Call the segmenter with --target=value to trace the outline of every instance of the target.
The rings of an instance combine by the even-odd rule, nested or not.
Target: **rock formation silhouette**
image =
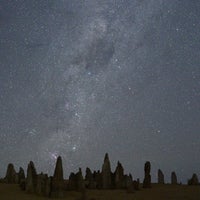
[[[64,190],[63,192],[64,181],[63,172],[62,159],[60,155],[57,159],[56,165],[55,169],[54,174],[51,180],[51,186],[50,195],[51,197],[60,198],[64,197]]]
[[[101,172],[100,170],[92,172],[87,166],[86,170],[86,174],[84,179],[82,173],[81,167],[77,173],[71,173],[68,180],[64,180],[63,173],[62,158],[59,156],[57,159],[55,168],[53,176],[48,177],[48,175],[43,173],[37,174],[34,164],[31,160],[29,163],[27,169],[27,176],[25,177],[24,169],[20,168],[17,174],[14,168],[14,165],[10,163],[7,168],[6,177],[0,181],[2,182],[7,183],[18,183],[21,189],[29,193],[34,193],[40,196],[51,198],[64,198],[64,192],[70,190],[74,190],[82,193],[82,198],[87,198],[86,192],[86,188],[89,189],[126,189],[128,193],[132,193],[139,189],[139,179],[134,181],[131,174],[128,175],[124,174],[124,169],[121,163],[118,161],[114,174],[111,170],[111,168],[108,153],[106,153],[104,159]],[[151,187],[151,177],[150,173],[151,167],[150,162],[146,162],[144,167],[145,175],[143,186],[145,188]]]
[[[94,171],[93,175],[96,186],[97,190],[98,189],[102,188],[102,175],[100,171],[101,170],[96,171],[98,172]]]
[[[188,180],[188,185],[199,185],[199,182],[197,174],[194,173],[191,179]]]
[[[139,190],[139,187],[140,183],[139,179],[133,181],[134,188],[135,190]]]
[[[171,184],[177,184],[177,177],[175,172],[172,172],[171,175]]]
[[[160,184],[164,184],[164,174],[163,173],[159,168],[158,173],[158,183]]]
[[[133,181],[132,177],[129,173],[129,176],[125,175],[126,176],[129,178],[129,181],[126,187],[127,188],[127,192],[130,193],[134,193],[134,192],[139,190],[139,183],[140,185],[139,179]]]
[[[18,183],[18,179],[17,174],[14,168],[14,165],[11,163],[9,163],[7,169],[6,175],[4,179],[6,183],[13,184]]]
[[[76,184],[77,188],[75,188],[79,191],[83,191],[85,189],[84,180],[82,175],[82,171],[80,167],[79,170],[76,175]]]
[[[130,174],[128,175],[124,175],[124,181],[123,185],[124,183],[124,188],[128,188],[132,183],[133,182],[132,175]]]
[[[76,184],[77,186],[76,181],[76,176],[73,172],[71,173],[70,174],[69,179],[67,187],[68,190],[76,190],[77,187]]]
[[[34,193],[36,189],[37,181],[37,173],[33,162],[31,160],[29,164],[28,163],[27,174],[26,183],[25,190],[29,193]]]
[[[18,177],[18,182],[19,184],[23,181],[25,180],[25,173],[23,168],[21,167],[19,168]]]
[[[96,183],[94,179],[94,176],[91,171],[90,168],[87,167],[86,170],[85,180],[85,184],[86,188],[91,189],[95,189],[96,187]]]
[[[79,170],[76,174],[72,173],[70,174],[68,183],[67,188],[68,190],[72,190],[81,191],[84,189],[85,189],[85,185],[87,182],[85,183],[82,175],[82,171],[80,167]]]
[[[124,180],[124,170],[122,164],[118,161],[116,169],[114,173],[114,186],[116,189],[120,189],[125,187]]]
[[[145,174],[143,184],[143,188],[151,188],[151,174],[150,176],[151,165],[149,161],[148,160],[145,164],[144,168],[144,172]]]
[[[102,175],[102,188],[105,189],[110,189],[111,187],[111,170],[109,158],[108,153],[105,154],[104,162],[102,168],[102,173],[101,171]]]
[[[43,196],[49,197],[50,193],[50,187],[48,175],[46,174],[41,173],[41,175],[40,173],[37,177],[36,193],[37,194]]]

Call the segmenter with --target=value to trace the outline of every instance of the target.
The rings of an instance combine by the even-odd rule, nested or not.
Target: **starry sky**
[[[104,155],[108,151],[113,171],[118,160],[123,164],[126,173],[132,173],[133,177],[142,179],[144,162],[150,160],[152,165],[152,179],[156,180],[157,169],[162,168],[168,182],[171,171],[176,171],[179,180],[183,182],[190,178],[194,172],[200,176],[200,44],[200,0],[56,0],[29,0],[0,0],[0,148],[0,176],[4,177],[7,164],[11,162],[15,164],[17,170],[20,165],[26,169],[28,161],[33,160],[38,172],[42,171],[52,174],[57,156],[62,155],[65,175],[67,178],[69,173],[88,166],[93,170],[101,169]]]

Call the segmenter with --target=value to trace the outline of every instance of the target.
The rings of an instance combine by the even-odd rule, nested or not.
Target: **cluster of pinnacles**
[[[188,180],[188,185],[199,185],[199,183],[198,176],[194,173],[191,179]],[[165,184],[164,175],[163,173],[159,168],[158,173],[158,183],[161,184]],[[177,176],[175,172],[173,171],[171,174],[171,184],[176,185],[178,184]]]
[[[128,175],[124,174],[124,170],[122,165],[118,160],[117,166],[114,172],[111,171],[111,168],[108,154],[106,153],[102,167],[101,171],[96,171],[92,172],[89,168],[86,168],[86,174],[84,178],[80,167],[78,173],[71,173],[68,180],[64,180],[63,171],[62,160],[60,156],[57,159],[57,160],[53,176],[49,176],[43,173],[37,174],[34,164],[31,160],[28,166],[27,171],[27,175],[26,177],[24,171],[21,167],[17,174],[12,163],[8,165],[6,174],[5,178],[1,180],[1,182],[13,184],[19,184],[20,188],[28,193],[32,193],[47,197],[60,198],[64,197],[65,191],[73,190],[82,192],[86,189],[126,189],[130,193],[134,192],[135,190],[139,190],[139,179],[133,180],[131,173]],[[144,173],[143,188],[151,188],[151,177],[150,173],[151,169],[151,165],[149,161],[144,164]],[[198,185],[199,183],[197,175],[193,174],[192,178],[188,181],[188,185]],[[163,173],[159,168],[158,173],[158,183],[163,184],[165,183]],[[177,177],[175,172],[172,172],[171,177],[171,184],[177,184]]]
[[[37,172],[33,162],[32,161],[28,164],[27,171],[27,175],[26,177],[24,171],[21,167],[18,174],[15,170],[13,164],[9,164],[7,170],[5,178],[1,180],[1,182],[13,184],[19,184],[20,188],[28,193],[32,193],[47,197],[60,198],[64,197],[65,191],[73,190],[82,192],[86,189],[127,189],[128,192],[133,192],[139,189],[139,179],[134,181],[131,174],[128,175],[124,174],[124,170],[122,165],[118,160],[117,166],[114,172],[111,171],[111,168],[108,154],[106,154],[104,160],[101,171],[97,171],[91,172],[90,168],[86,168],[86,174],[83,178],[81,167],[77,173],[71,173],[68,180],[64,180],[63,171],[62,160],[60,156],[57,159],[57,160],[53,176],[49,176],[43,173],[37,174]]]

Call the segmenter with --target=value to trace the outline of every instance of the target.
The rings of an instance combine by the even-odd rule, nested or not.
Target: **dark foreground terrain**
[[[153,184],[151,189],[142,189],[139,191],[134,192],[136,193],[128,193],[124,190],[88,190],[86,191],[87,199],[90,200],[90,199],[97,200],[147,200],[145,199],[154,200],[200,200],[200,186],[173,185],[163,185]],[[7,184],[0,184],[0,200],[42,200],[47,199],[49,198],[41,197],[36,195],[28,194],[25,192],[21,191],[18,185],[12,184],[13,185]],[[76,200],[80,199],[81,195],[80,193],[76,192],[66,192],[66,197],[62,199],[71,200]]]

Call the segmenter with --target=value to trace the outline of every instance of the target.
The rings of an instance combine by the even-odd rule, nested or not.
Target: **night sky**
[[[171,171],[176,171],[179,180],[183,182],[190,178],[195,171],[200,177],[200,0],[47,0],[0,0],[0,176],[4,177],[8,163],[13,162],[17,170],[20,165],[26,170],[27,165],[30,160],[34,161],[38,172],[42,171],[52,174],[57,156],[61,154],[63,161],[65,178],[72,171],[76,172],[80,166],[84,172],[87,165],[93,170],[101,169],[105,152],[108,151],[113,171],[118,160],[122,163],[126,173],[132,173],[134,178],[143,178],[143,167],[146,160],[152,161],[152,179],[156,180],[157,169],[162,168],[168,182]]]

